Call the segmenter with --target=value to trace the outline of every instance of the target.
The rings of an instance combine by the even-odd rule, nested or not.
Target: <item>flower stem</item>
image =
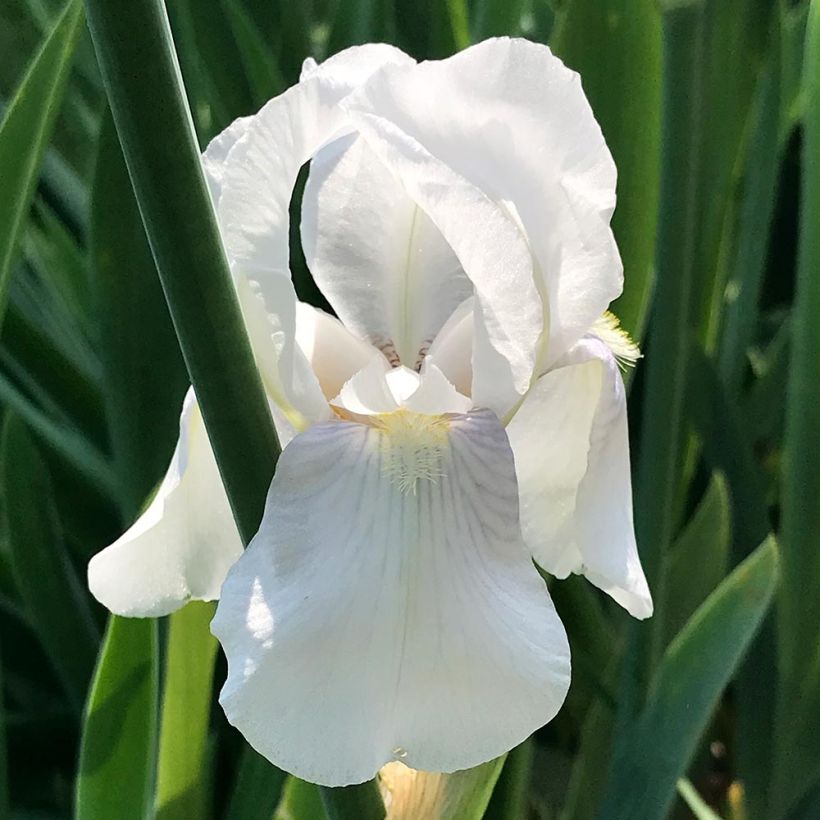
[[[108,97],[132,183],[179,341],[241,536],[246,544],[256,531],[280,448],[242,320],[201,167],[197,142],[182,83],[164,4],[159,0],[143,0],[113,5],[103,0],[86,0],[88,21]]]

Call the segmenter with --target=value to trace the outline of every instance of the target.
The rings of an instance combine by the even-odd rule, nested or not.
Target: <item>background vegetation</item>
[[[511,33],[549,44],[581,77],[619,167],[619,205],[613,221],[626,268],[626,291],[613,309],[646,349],[630,383],[636,522],[640,548],[656,603],[655,618],[637,623],[581,579],[550,585],[571,638],[575,678],[560,716],[504,760],[452,777],[420,777],[393,801],[390,817],[515,820],[691,817],[742,820],[807,820],[820,817],[820,20],[820,2],[742,0],[168,0],[167,9],[200,145],[297,79],[304,56],[322,57],[353,43],[393,42],[418,58],[440,58],[487,36]],[[0,0],[0,594],[0,818],[105,820],[149,817],[304,820],[365,814],[269,767],[227,725],[212,696],[225,674],[208,626],[213,606],[196,603],[161,621],[109,619],[84,589],[86,561],[133,520],[163,473],[176,439],[179,408],[188,380],[111,115],[80,0]],[[135,87],[155,66],[145,32],[131,28]],[[120,4],[89,2],[89,13],[117,12],[122,35],[148,0]],[[294,242],[294,278],[301,298],[325,307]],[[174,159],[175,133],[158,128],[148,156]],[[143,81],[144,113],[149,118],[164,91]],[[187,225],[153,225],[157,235],[179,232],[184,255]]]

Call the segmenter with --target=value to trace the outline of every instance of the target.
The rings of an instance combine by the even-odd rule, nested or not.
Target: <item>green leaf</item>
[[[698,609],[664,654],[652,683],[645,707],[627,733],[619,738],[607,794],[600,811],[600,817],[634,817],[643,820],[663,820],[674,798],[676,783],[683,774],[721,694],[731,678],[762,620],[772,599],[778,577],[778,553],[774,539],[770,538],[732,572]]]
[[[328,54],[334,54],[348,46],[380,41],[389,42],[395,39],[395,18],[392,0],[349,0],[337,3],[335,15],[332,22],[328,42]]]
[[[17,248],[31,203],[41,162],[56,118],[69,73],[71,59],[81,27],[82,7],[80,0],[70,0],[25,76],[0,125],[0,177],[3,181],[0,191],[0,323],[3,317],[8,296],[8,285]]]
[[[50,477],[25,426],[12,415],[6,417],[2,433],[2,477],[8,546],[17,589],[26,611],[71,703],[80,713],[93,669],[99,638],[88,604],[66,550],[54,502]]]
[[[744,558],[755,545],[760,543],[771,530],[766,500],[766,481],[755,458],[746,429],[746,423],[736,404],[727,394],[723,387],[714,364],[697,343],[692,343],[690,350],[686,411],[703,449],[704,458],[712,469],[723,472],[729,485],[733,515],[733,553],[736,560]]]
[[[697,608],[725,577],[728,568],[731,539],[731,517],[729,492],[725,478],[720,473],[715,473],[699,506],[671,549],[668,558],[666,572],[668,576],[667,585],[676,592],[670,599],[666,613],[666,643],[670,642],[686,623]]]
[[[271,820],[277,807],[288,804],[287,794],[283,799],[283,791],[286,782],[301,783],[278,769],[249,746],[244,744],[227,814],[225,820]],[[312,818],[321,817],[324,813],[317,787],[310,784],[302,784],[311,786],[316,808],[316,812],[308,816]],[[299,813],[293,817],[302,817]]]
[[[8,780],[8,753],[6,729],[6,714],[3,681],[3,674],[2,657],[0,657],[0,817],[9,817]]]
[[[278,807],[274,816],[274,820],[317,820],[325,816],[324,808],[318,786],[301,780],[289,775],[285,784],[282,800]]]
[[[342,787],[328,787],[320,786],[319,791],[327,820],[383,820],[385,812],[379,788],[375,780],[371,780],[360,784]]]
[[[474,0],[472,5],[473,11],[472,39],[476,42],[495,36],[516,35],[520,34],[522,13],[524,9],[524,0]]]
[[[240,55],[255,104],[259,106],[286,89],[286,84],[275,58],[271,52],[270,45],[241,0],[223,0],[223,5],[227,19],[239,48]]]
[[[210,816],[209,769],[207,762],[207,745],[212,694],[213,674],[218,643],[208,629],[215,609],[214,603],[191,602],[171,616],[165,654],[161,725],[159,741],[157,792],[156,796],[157,820],[185,820],[192,817],[202,820]]]
[[[760,79],[750,124],[752,133],[743,176],[736,241],[726,287],[721,319],[722,331],[719,353],[719,366],[721,377],[730,394],[735,394],[741,386],[748,360],[747,355],[754,336],[758,317],[758,309],[767,259],[770,231],[775,207],[778,177],[781,164],[780,133],[781,126],[779,41],[775,38],[770,53],[767,66]]]
[[[491,797],[484,816],[485,820],[519,820],[528,816],[530,796],[530,789],[535,751],[535,741],[531,738],[510,751],[507,755],[495,786],[492,790]]]
[[[700,98],[703,42],[703,15],[700,6],[667,11],[663,17],[663,133],[657,271],[649,348],[644,372],[645,382],[635,500],[635,527],[643,565],[654,600],[655,616],[650,623],[633,623],[632,660],[626,665],[634,672],[624,683],[620,705],[619,724],[630,724],[635,706],[640,702],[662,647],[662,627],[667,596],[662,566],[678,526],[676,511],[684,465],[685,426],[684,417],[689,351],[689,309],[694,276],[695,244],[699,190],[696,170],[701,146]]]
[[[820,278],[817,274],[820,263],[820,59],[820,1],[812,0],[809,10],[804,62],[803,97],[806,104],[803,127],[802,182],[797,287],[792,317],[792,347],[787,400],[782,499],[783,578],[779,603],[779,679],[774,786],[770,810],[773,818],[786,817],[812,785],[820,781],[820,741],[815,722],[805,718],[820,706],[820,597],[816,593],[820,585],[820,454],[816,443],[820,442],[820,381],[817,368],[820,361]]]
[[[118,495],[118,483],[108,461],[78,432],[51,418],[34,404],[0,371],[0,400],[7,405],[24,420],[43,442],[47,444],[69,464],[84,476],[91,485],[108,499],[116,499]]]
[[[252,106],[252,96],[242,68],[242,59],[223,11],[221,0],[178,0],[167,5],[172,18],[174,34],[179,40],[179,56],[185,82],[194,90],[192,101],[199,133],[203,145],[230,124],[236,117],[249,113]]]
[[[166,468],[178,434],[178,421],[188,378],[134,197],[112,119],[107,115],[101,127],[93,191],[91,221],[91,252],[94,274],[93,278],[99,322],[99,340],[105,375],[103,382],[114,467],[121,484],[125,519],[133,519]]]
[[[105,0],[87,0],[88,19],[109,100],[136,197],[186,363],[240,533],[246,544],[257,530],[280,448],[265,395],[247,336],[203,174],[192,122],[181,83],[164,4],[159,0],[131,3],[115,8]]]
[[[791,349],[791,321],[787,318],[782,321],[775,336],[759,358],[754,369],[756,377],[747,394],[743,408],[750,436],[756,442],[762,439],[766,439],[777,445],[781,440],[785,424],[785,404],[783,397],[787,391],[789,364]]]
[[[692,293],[692,327],[697,329],[701,341],[710,353],[717,340],[724,296],[733,258],[738,220],[738,191],[750,114],[768,43],[778,33],[772,23],[780,4],[750,0],[723,0],[703,3],[704,43],[700,97],[700,114],[703,126],[703,149],[699,154],[696,171],[699,176],[700,195],[698,204],[695,252],[695,278]],[[759,201],[754,204],[764,210],[765,204]]]
[[[25,257],[46,285],[53,290],[54,297],[67,307],[67,312],[80,332],[88,339],[94,340],[93,318],[93,306],[91,298],[91,284],[86,257],[83,250],[66,225],[49,205],[41,198],[35,202],[35,219],[30,220],[23,244]]]
[[[558,16],[551,40],[555,52],[571,67],[581,74],[583,86],[618,168],[618,201],[613,220],[613,227],[624,265],[624,292],[611,306],[625,329],[638,340],[643,336],[653,285],[660,168],[661,21],[655,0],[572,0]]]
[[[463,820],[481,820],[504,763],[506,755],[479,766],[450,774],[442,774],[416,771],[395,763],[382,772],[382,784],[391,794],[389,820],[415,820],[420,817],[429,820],[449,820],[454,817]]]
[[[151,816],[156,748],[158,685],[157,623],[151,619],[128,619],[111,616],[101,650],[85,714],[76,787],[75,820],[143,820]]]

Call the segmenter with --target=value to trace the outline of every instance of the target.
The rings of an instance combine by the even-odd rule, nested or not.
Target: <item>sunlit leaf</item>
[[[210,791],[209,784],[211,769],[207,761],[207,745],[212,697],[213,670],[217,647],[216,639],[211,635],[209,625],[215,608],[212,603],[193,601],[171,616],[165,651],[164,678],[162,690],[162,710],[157,771],[157,786],[156,803],[158,820],[184,820],[209,816]]]
[[[728,576],[698,609],[664,653],[652,681],[646,705],[629,731],[619,739],[606,797],[601,808],[602,817],[633,817],[645,820],[663,820],[675,795],[676,783],[683,774],[719,698],[735,670],[768,609],[777,583],[778,559],[776,542],[771,537]]]
[[[75,820],[143,820],[150,815],[155,777],[154,767],[156,751],[158,682],[157,622],[149,619],[128,619],[111,616],[101,650],[86,709],[76,787]]]

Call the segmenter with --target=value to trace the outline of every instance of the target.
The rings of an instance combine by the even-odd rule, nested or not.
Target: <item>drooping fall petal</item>
[[[229,719],[259,752],[286,770],[313,782],[337,786],[367,780],[388,760],[398,759],[415,768],[445,772],[476,765],[510,749],[558,712],[569,683],[569,653],[565,633],[519,534],[517,489],[512,457],[503,428],[489,411],[435,418],[399,410],[366,424],[336,422],[317,425],[295,438],[282,454],[259,533],[228,576],[213,626],[229,660],[229,675],[220,699]]]

